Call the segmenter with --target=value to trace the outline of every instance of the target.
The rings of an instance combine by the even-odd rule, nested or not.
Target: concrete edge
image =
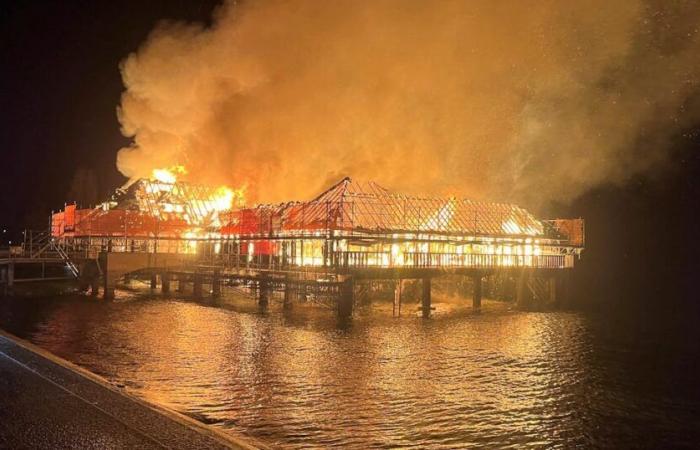
[[[138,397],[115,385],[106,379],[52,353],[32,343],[0,329],[0,335],[26,350],[36,354],[99,385],[108,389],[115,393],[156,412],[167,417],[172,420],[198,432],[209,436],[228,447],[250,450],[261,449],[266,450],[272,448],[268,445],[263,443],[252,437],[244,436],[234,432],[226,432],[209,425],[200,422],[183,414],[162,405],[155,404]]]

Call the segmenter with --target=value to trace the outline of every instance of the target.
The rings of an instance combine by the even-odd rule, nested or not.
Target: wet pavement
[[[140,448],[144,449],[157,448],[205,449],[238,448],[247,444],[243,442],[238,443],[204,427],[166,412],[162,413],[108,386],[99,380],[70,367],[47,355],[0,333],[0,448]]]

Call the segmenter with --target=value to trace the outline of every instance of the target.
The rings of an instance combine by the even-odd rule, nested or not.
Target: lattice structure
[[[224,227],[224,233],[244,235],[303,231],[332,230],[383,233],[421,233],[484,236],[545,236],[545,226],[530,213],[515,205],[503,203],[480,202],[467,199],[415,197],[392,193],[373,182],[361,182],[345,178],[313,200],[306,202],[293,202],[275,205],[261,205],[255,208],[232,211]]]
[[[393,193],[372,182],[365,183],[345,178],[313,200],[224,210],[232,202],[230,197],[223,206],[220,191],[211,187],[147,180],[141,180],[117,192],[110,201],[93,210],[77,210],[71,206],[53,216],[52,233],[55,238],[71,238],[78,248],[86,242],[100,251],[142,251],[206,253],[231,265],[251,267],[319,267],[332,270],[348,270],[356,268],[414,268],[427,269],[466,268],[534,267],[553,269],[572,267],[583,246],[583,223],[582,219],[541,221],[525,210],[513,204],[481,202],[466,199],[417,197]]]
[[[524,209],[512,204],[481,202],[466,199],[414,197],[393,193],[373,182],[364,183],[345,178],[311,201],[259,206],[230,212],[222,231],[222,236],[229,236],[248,245],[240,247],[251,262],[259,257],[277,260],[281,265],[339,267],[476,267],[529,266],[556,268],[573,266],[573,256],[580,253],[582,241],[571,239],[578,231],[582,234],[582,220],[547,222],[540,221]]]
[[[221,189],[208,186],[191,184],[182,182],[172,183],[166,183],[145,179],[141,179],[135,185],[136,189],[133,189],[134,198],[138,205],[138,210],[144,212],[160,220],[182,220],[191,225],[205,228],[220,227],[219,212],[231,205],[221,204],[219,199],[226,195]]]
[[[75,205],[68,205],[65,210],[54,214],[52,218],[52,236],[91,236],[168,237],[176,238],[195,231],[200,232],[218,233],[221,227],[220,216],[221,211],[227,208],[234,199],[228,197],[217,188],[180,182],[166,183],[142,178],[122,189],[117,190],[110,200],[93,209],[76,209]],[[222,204],[222,199],[229,204]]]
[[[284,230],[325,228],[339,230],[350,230],[382,232],[420,232],[500,236],[505,235],[541,236],[544,232],[543,224],[523,209],[512,204],[479,202],[466,199],[451,198],[447,199],[408,196],[392,193],[373,182],[364,183],[346,178],[312,201],[291,205],[282,209],[281,223]]]

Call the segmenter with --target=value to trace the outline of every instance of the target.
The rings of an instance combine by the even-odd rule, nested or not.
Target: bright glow
[[[222,211],[230,209],[232,205],[234,197],[234,192],[230,189],[226,187],[222,186],[216,189],[215,197],[212,200],[212,208],[216,211]]]
[[[457,205],[456,198],[450,198],[437,212],[421,225],[420,229],[424,230],[447,231],[456,209]]]
[[[178,181],[178,177],[188,173],[184,166],[179,165],[168,168],[154,169],[150,180],[142,185],[144,193],[138,197],[140,210],[151,214],[160,220],[182,221],[192,226],[189,233],[194,233],[197,238],[202,238],[214,228],[223,226],[220,213],[231,210],[235,206],[240,206],[244,204],[245,188],[233,189],[226,186],[221,186],[215,189],[186,184]]]
[[[197,249],[197,240],[198,234],[195,230],[191,230],[184,233],[183,237],[187,239],[186,242],[186,253],[196,253]]]
[[[187,173],[185,167],[181,165],[176,165],[169,168],[158,168],[153,170],[151,176],[152,179],[161,182],[161,183],[174,184],[177,180],[178,175],[182,175]]]
[[[542,234],[542,231],[532,226],[521,226],[514,218],[510,218],[502,223],[501,228],[503,232],[507,234],[522,235],[528,235],[533,236],[537,235]]]

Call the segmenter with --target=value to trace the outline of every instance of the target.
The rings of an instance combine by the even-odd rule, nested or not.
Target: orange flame
[[[184,166],[180,165],[176,165],[169,168],[159,168],[153,169],[151,174],[151,178],[162,183],[173,184],[177,181],[178,176],[187,174],[187,171]]]

